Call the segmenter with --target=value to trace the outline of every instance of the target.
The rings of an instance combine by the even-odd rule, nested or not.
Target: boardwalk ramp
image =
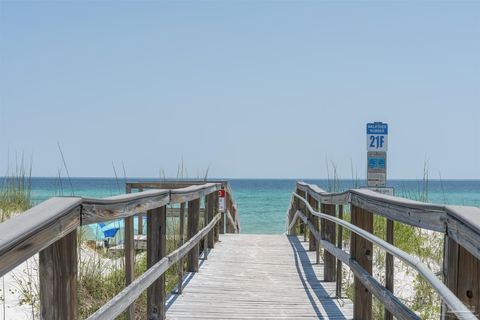
[[[301,241],[303,237],[280,235],[260,235],[228,234],[221,236],[220,241],[202,264],[200,270],[188,279],[182,295],[174,295],[168,302],[167,319],[321,319],[352,319],[352,304],[350,300],[335,298],[335,282],[323,282],[323,263],[315,264],[315,252],[306,250],[308,243]]]

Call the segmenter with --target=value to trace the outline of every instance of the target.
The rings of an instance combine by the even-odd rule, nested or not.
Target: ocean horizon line
[[[360,178],[356,179],[350,178],[335,178],[335,179],[326,177],[298,178],[286,178],[282,177],[278,178],[267,177],[255,178],[245,177],[238,178],[226,177],[228,178],[220,177],[207,178],[207,181],[216,180],[272,180],[295,181],[309,181],[313,180],[338,181],[366,181],[366,178]],[[28,178],[37,179],[104,179],[125,180],[125,177],[121,176],[117,177],[113,176],[74,176],[68,177],[62,176],[63,177],[54,176],[32,176]],[[165,178],[153,177],[126,177],[127,181],[131,182],[135,180],[170,181],[204,181],[204,178],[183,178],[169,177]],[[478,178],[428,178],[428,181],[479,181],[480,177]],[[423,178],[390,178],[386,181],[423,181]],[[0,176],[0,179],[3,179],[15,177],[15,175],[10,176]]]

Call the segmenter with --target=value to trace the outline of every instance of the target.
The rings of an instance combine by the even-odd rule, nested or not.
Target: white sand
[[[0,279],[0,288],[1,290],[0,297],[5,299],[0,302],[0,320],[27,319],[39,319],[38,315],[32,316],[32,309],[31,305],[20,305],[21,296],[18,281],[27,282],[29,277],[27,275],[28,273],[36,275],[38,280],[37,269],[38,254],[18,266],[13,270]]]

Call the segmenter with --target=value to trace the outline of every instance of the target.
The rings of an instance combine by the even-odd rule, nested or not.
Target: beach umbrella
[[[123,221],[115,221],[107,224],[103,223],[99,223],[99,225],[103,234],[105,238],[114,238],[122,226],[119,224],[122,223],[123,225]]]
[[[97,223],[88,225],[83,227],[85,231],[84,235],[86,240],[102,241],[108,238],[115,238],[114,243],[122,243],[124,234],[124,220],[123,219],[119,220],[110,221],[105,223]],[[135,216],[134,223],[134,233],[138,235],[138,220]],[[146,228],[147,224],[145,215],[143,217],[143,234],[147,233],[146,232]]]

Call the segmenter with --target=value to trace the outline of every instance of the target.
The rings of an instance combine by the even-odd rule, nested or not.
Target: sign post
[[[367,188],[384,194],[393,195],[393,188],[386,188],[387,170],[387,161],[388,139],[388,123],[374,122],[372,123],[367,123],[366,127],[367,147]]]

